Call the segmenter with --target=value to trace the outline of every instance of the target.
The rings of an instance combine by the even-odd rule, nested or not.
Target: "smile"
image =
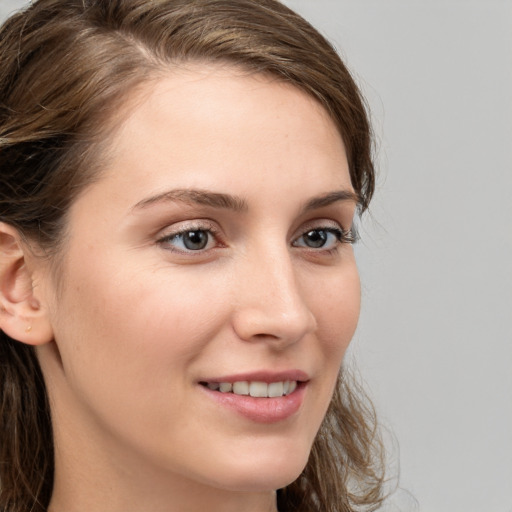
[[[200,383],[204,386],[213,391],[218,391],[222,393],[229,393],[242,396],[247,396],[265,398],[273,398],[286,396],[294,392],[297,387],[297,381],[293,380],[282,381],[269,383],[258,381],[249,381],[223,382],[216,382]]]

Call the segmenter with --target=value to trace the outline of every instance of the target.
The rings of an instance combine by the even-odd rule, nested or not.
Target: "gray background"
[[[357,249],[363,284],[363,312],[351,353],[366,380],[389,436],[392,468],[400,461],[400,488],[386,510],[433,512],[512,512],[512,95],[512,0],[287,0],[288,4],[300,12],[333,41],[355,74],[371,105],[378,142],[379,187],[371,214],[363,220],[362,240]],[[19,0],[0,0],[0,18],[25,2]]]

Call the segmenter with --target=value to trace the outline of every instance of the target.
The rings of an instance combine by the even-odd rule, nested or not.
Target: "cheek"
[[[318,325],[318,338],[325,357],[331,359],[333,363],[339,365],[348,346],[355,332],[360,312],[360,282],[355,261],[335,274],[330,281],[310,292],[310,303],[315,312]]]
[[[225,321],[225,299],[218,283],[201,279],[194,281],[188,276],[130,263],[119,257],[116,261],[125,261],[124,266],[110,264],[105,258],[100,259],[89,258],[82,265],[70,259],[68,263],[67,286],[59,300],[58,314],[55,318],[55,337],[59,351],[63,372],[53,367],[56,394],[63,404],[61,408],[68,417],[72,414],[78,423],[93,422],[94,427],[102,425],[117,436],[135,443],[148,438],[148,424],[155,439],[167,439],[181,427],[181,414],[188,409],[186,395],[191,385],[191,368],[204,352],[205,347],[215,337]],[[140,420],[125,421],[135,415]]]
[[[172,376],[184,375],[177,370],[191,363],[200,355],[206,344],[216,336],[226,321],[230,300],[225,288],[226,276],[204,277],[191,267],[189,271],[177,272],[168,267],[150,266],[139,260],[132,261],[123,254],[108,259],[104,253],[100,259],[94,252],[83,264],[78,258],[70,258],[67,267],[67,282],[71,283],[60,296],[56,330],[56,336],[63,362],[84,385],[89,385],[91,372],[100,380],[105,379],[105,375],[110,376],[109,381],[125,382],[126,386],[151,392],[151,386],[159,377],[169,383]]]
[[[304,274],[303,286],[304,296],[308,303],[309,308],[313,311],[317,322],[317,329],[315,339],[316,368],[320,370],[314,379],[315,413],[310,416],[316,420],[311,422],[311,442],[314,437],[328,407],[335,387],[344,356],[356,329],[360,310],[360,282],[355,260],[351,259],[345,264],[335,268],[327,269],[321,276],[317,274],[315,279],[311,279],[309,275]]]

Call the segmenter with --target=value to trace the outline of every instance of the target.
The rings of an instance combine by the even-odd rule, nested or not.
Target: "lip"
[[[198,383],[200,388],[209,398],[222,407],[255,423],[268,424],[284,421],[291,417],[298,412],[303,402],[309,379],[308,375],[300,370],[277,371],[279,372],[258,371],[240,374],[226,375],[213,378],[203,379]],[[298,382],[297,389],[288,395],[270,398],[263,398],[240,395],[212,390],[200,384],[206,382],[223,382],[258,381],[267,383],[278,382],[287,380]]]
[[[201,379],[201,382],[230,382],[230,383],[242,381],[258,381],[268,383],[290,380],[293,380],[302,382],[306,382],[310,379],[307,373],[301,370],[296,369],[292,370],[275,371],[261,370],[229,375],[217,376],[210,378]]]

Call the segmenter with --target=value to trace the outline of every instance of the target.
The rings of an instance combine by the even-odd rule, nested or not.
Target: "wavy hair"
[[[0,31],[0,220],[15,227],[25,238],[44,250],[50,260],[58,258],[60,243],[64,237],[67,211],[79,192],[99,175],[109,130],[115,127],[124,102],[136,88],[176,65],[190,61],[228,63],[252,73],[264,73],[295,86],[316,99],[329,113],[345,143],[352,184],[360,199],[360,212],[366,211],[374,191],[375,178],[372,157],[372,136],[365,103],[354,81],[333,47],[304,19],[276,0],[38,0],[8,19]],[[350,512],[376,509],[382,500],[383,458],[373,407],[360,388],[354,385],[347,371],[342,371],[329,410],[316,438],[307,466],[295,482],[277,492],[280,512]],[[52,493],[54,467],[51,418],[43,377],[33,348],[19,343],[0,332],[0,510],[6,512],[45,512]]]

